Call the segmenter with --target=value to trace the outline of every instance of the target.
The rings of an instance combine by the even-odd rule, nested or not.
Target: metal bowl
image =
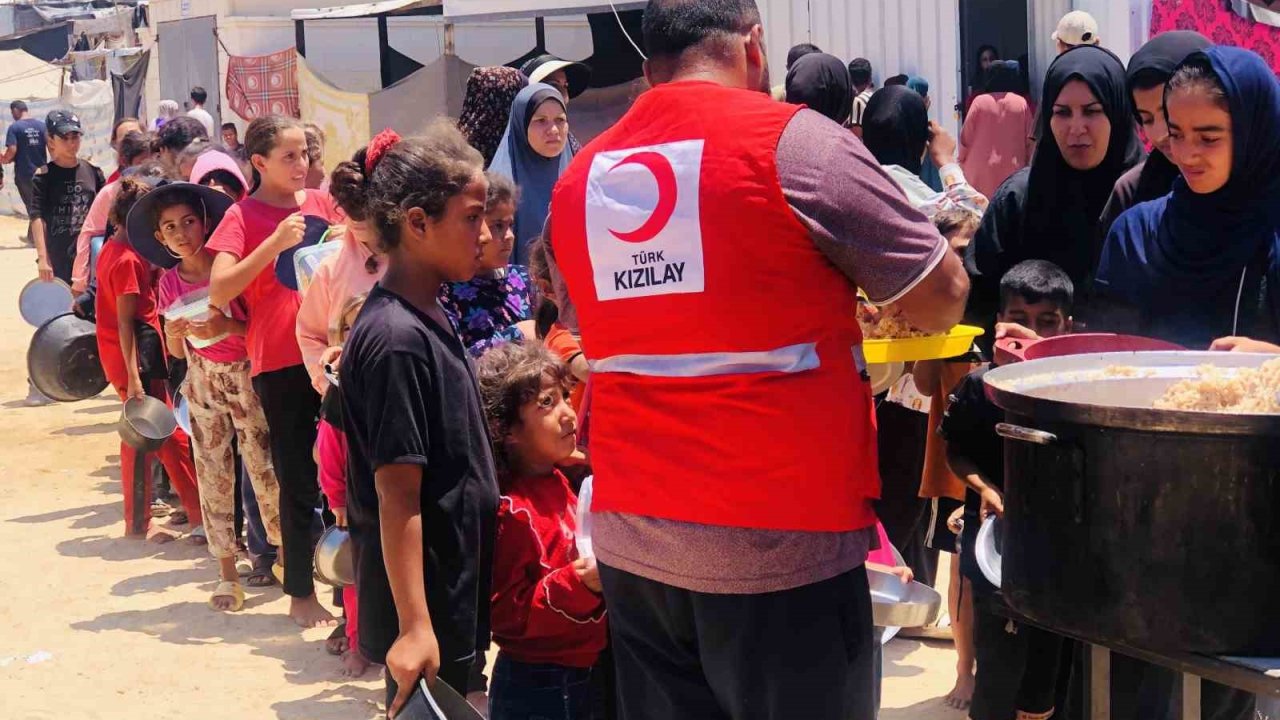
[[[942,597],[937,591],[919,582],[903,583],[898,576],[879,570],[867,569],[872,600],[873,624],[877,626],[906,628],[923,627],[934,623],[938,618],[942,604]]]
[[[37,278],[28,282],[19,293],[19,306],[20,314],[27,323],[38,328],[53,318],[70,312],[74,299],[71,287],[61,280],[43,281]]]
[[[354,566],[350,536],[346,530],[335,525],[328,528],[323,532],[316,545],[314,560],[315,577],[319,581],[334,587],[345,587],[355,584]]]
[[[177,421],[173,412],[164,401],[148,396],[131,398],[124,403],[118,426],[118,431],[123,441],[131,447],[141,452],[148,453],[159,450],[178,428]]]
[[[975,557],[980,570],[988,581],[997,588],[1001,587],[1002,581],[1002,555],[1003,534],[1000,519],[994,515],[990,515],[981,525],[975,540]]]

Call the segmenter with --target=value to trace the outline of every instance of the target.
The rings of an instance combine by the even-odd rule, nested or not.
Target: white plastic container
[[[591,537],[591,527],[590,508],[592,495],[593,475],[584,479],[578,494],[578,499],[576,519],[577,528],[575,538],[575,543],[581,557],[593,557],[594,555]]]
[[[209,304],[209,292],[207,288],[190,291],[181,296],[162,313],[166,320],[174,320],[181,319],[189,321],[201,321],[206,320],[210,317]],[[226,338],[229,334],[223,334],[217,337],[206,339],[200,339],[190,336],[185,339],[194,347],[200,349],[209,347]]]
[[[293,259],[299,292],[306,293],[317,270],[322,262],[329,257],[335,255],[341,248],[343,243],[339,241],[329,241],[299,250],[293,255]]]

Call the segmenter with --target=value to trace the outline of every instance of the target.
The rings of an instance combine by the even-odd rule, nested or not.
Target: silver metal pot
[[[346,530],[335,525],[329,527],[323,532],[316,545],[314,560],[315,577],[319,581],[334,587],[343,587],[355,584],[354,562],[350,535]]]
[[[165,402],[149,396],[129,398],[124,404],[118,426],[118,431],[123,441],[131,447],[143,453],[158,451],[177,429],[177,421],[173,412]]]
[[[867,572],[872,598],[873,624],[880,627],[910,628],[928,626],[937,620],[943,599],[937,591],[919,582],[903,583],[899,577],[891,573],[868,568]]]
[[[1006,412],[1007,423],[996,429],[1005,439],[1005,507],[1001,590],[1010,605],[1036,622],[1064,632],[1151,649],[1218,654],[1280,653],[1280,629],[1272,614],[1280,598],[1280,415],[1243,415],[1157,410],[1152,405],[1174,381],[1195,376],[1197,367],[1208,363],[1223,368],[1257,367],[1273,356],[1196,352],[1090,354],[1030,361],[993,370],[985,375],[988,396]],[[1116,367],[1133,368],[1129,376],[1114,372]]]

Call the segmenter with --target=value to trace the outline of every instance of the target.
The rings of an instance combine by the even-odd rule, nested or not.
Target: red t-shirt
[[[278,282],[273,263],[263,269],[242,294],[248,308],[246,342],[253,376],[301,364],[303,360],[296,337],[296,320],[301,301],[300,294]],[[243,200],[230,208],[206,245],[212,252],[227,252],[242,260],[275,231],[280,222],[295,212],[319,217],[331,223],[337,222],[342,215],[329,194],[309,188],[301,207],[277,208],[250,197]]]
[[[95,301],[96,315],[96,333],[100,359],[107,378],[114,385],[123,385],[128,377],[120,347],[117,307],[119,297],[125,295],[137,295],[136,319],[152,326],[160,333],[156,302],[156,295],[151,266],[135,252],[129,244],[119,237],[114,237],[102,247],[97,266],[98,287]]]

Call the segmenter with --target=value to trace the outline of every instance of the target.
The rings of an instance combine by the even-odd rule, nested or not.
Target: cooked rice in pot
[[[1280,357],[1268,361],[1257,368],[1243,368],[1231,372],[1208,364],[1197,368],[1197,377],[1175,382],[1153,406],[1157,409],[1249,414],[1266,413],[1280,413]]]

